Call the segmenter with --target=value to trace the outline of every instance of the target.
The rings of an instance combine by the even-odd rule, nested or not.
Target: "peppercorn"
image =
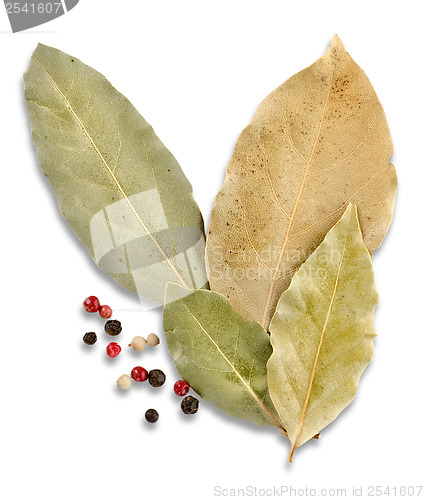
[[[187,396],[182,400],[181,404],[181,408],[184,414],[194,414],[198,411],[199,403],[198,399],[197,399],[192,396]]]
[[[156,334],[152,333],[147,336],[147,344],[151,347],[153,347],[159,344],[160,343],[160,339],[159,338]]]
[[[107,319],[111,317],[112,315],[112,309],[107,305],[102,305],[99,310],[99,314],[103,319]]]
[[[150,423],[154,423],[158,421],[159,417],[159,416],[158,412],[154,409],[150,409],[145,412],[145,419]]]
[[[97,336],[95,332],[89,332],[85,334],[83,338],[84,343],[88,345],[92,345],[96,343],[97,339]]]
[[[134,337],[129,345],[131,347],[135,350],[138,351],[143,351],[146,345],[146,339],[140,336],[135,336],[137,337]]]
[[[189,384],[184,381],[185,380],[178,380],[174,385],[174,391],[176,395],[180,396],[184,396],[189,392],[190,388]]]
[[[111,358],[114,358],[118,356],[121,351],[121,347],[115,342],[111,342],[107,345],[106,350],[107,355]]]
[[[149,382],[153,387],[158,387],[162,386],[165,383],[166,377],[162,370],[156,369],[155,369],[150,371],[148,376]]]
[[[138,382],[142,382],[146,381],[148,377],[148,373],[146,369],[140,366],[137,366],[132,369],[131,374],[131,378]]]
[[[122,330],[121,322],[117,320],[111,320],[107,321],[104,328],[106,333],[112,336],[115,336],[120,334]]]
[[[84,308],[87,312],[92,313],[98,312],[100,308],[100,304],[99,299],[95,296],[89,296],[84,300],[83,305]]]
[[[131,379],[128,375],[124,374],[125,375],[121,375],[116,382],[117,386],[121,389],[126,390],[130,388],[131,384]]]

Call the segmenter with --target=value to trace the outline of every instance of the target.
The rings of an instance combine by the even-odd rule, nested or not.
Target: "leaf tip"
[[[327,55],[331,57],[333,59],[338,59],[339,55],[346,52],[345,48],[343,43],[337,34],[336,34],[332,37],[330,46],[327,52]]]
[[[349,202],[349,203],[345,211],[345,214],[350,217],[357,217],[357,207],[356,205]]]
[[[331,41],[331,47],[333,48],[344,49],[344,46],[340,38],[337,34],[334,34]]]
[[[40,42],[38,42],[36,47],[32,55],[32,57],[37,56],[35,55],[42,51],[45,51],[52,48]]]

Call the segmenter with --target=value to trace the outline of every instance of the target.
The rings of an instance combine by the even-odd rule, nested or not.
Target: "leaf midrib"
[[[308,175],[310,166],[315,153],[322,127],[324,118],[326,112],[331,90],[331,86],[333,78],[334,68],[329,78],[326,100],[325,101],[321,115],[317,131],[308,160],[306,164],[305,169],[299,189],[296,198],[293,209],[288,222],[287,228],[277,263],[276,267],[272,276],[266,303],[261,323],[264,328],[268,328],[267,321],[267,317],[270,309],[272,296],[277,279],[284,254],[285,249],[290,238],[290,232],[301,196],[306,179]]]
[[[32,57],[45,73],[66,104],[67,108],[75,118],[103,164],[125,200],[146,233],[151,239],[154,244],[177,278],[184,288],[188,289],[190,288],[186,283],[181,275],[166,254],[158,242],[151,233],[131,202],[115,175],[113,171],[110,167],[86,128],[83,122],[75,111],[71,104],[61,90],[52,76],[34,55]]]
[[[346,231],[343,248],[337,272],[336,277],[325,320],[321,332],[320,339],[312,368],[311,370],[308,388],[297,431],[295,439],[292,443],[292,447],[289,456],[289,461],[291,462],[299,440],[303,425],[312,390],[313,384],[315,378],[316,370],[321,349],[329,320],[331,314],[335,296],[337,292],[339,283],[340,275],[344,259],[344,255],[346,250],[348,231]]]
[[[263,411],[274,423],[276,427],[278,427],[283,435],[287,436],[286,430],[283,427],[280,422],[276,420],[250,386],[244,379],[233,364],[210,335],[200,322],[183,301],[182,302],[183,306],[184,306],[189,314],[193,318],[200,328],[216,348],[218,352],[224,359],[245,387],[251,396],[257,404]]]

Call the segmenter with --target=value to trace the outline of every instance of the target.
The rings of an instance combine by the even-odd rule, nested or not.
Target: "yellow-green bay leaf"
[[[268,392],[266,364],[272,351],[268,334],[259,324],[245,320],[232,309],[227,299],[219,294],[205,290],[188,292],[178,285],[170,284],[167,288],[163,319],[167,343],[179,373],[202,398],[211,402],[226,413],[260,425],[269,425],[278,427],[283,431]]]
[[[124,96],[120,93],[99,73],[76,58],[50,47],[40,44],[34,52],[29,68],[24,76],[26,101],[32,128],[32,134],[41,167],[53,189],[61,212],[99,267],[124,287],[162,305],[167,282],[174,282],[188,288],[199,288],[207,286],[204,258],[204,233],[202,216],[192,197],[192,189],[176,160],[157,137],[151,127]]]
[[[235,310],[248,319],[256,321],[267,328],[281,294],[288,286],[294,274],[344,212],[349,202],[357,205],[365,243],[371,252],[381,244],[392,218],[397,183],[395,169],[390,163],[392,143],[383,108],[367,76],[348,54],[339,38],[335,36],[326,54],[312,65],[293,76],[268,96],[259,107],[252,121],[241,133],[228,166],[226,177],[213,209],[207,237],[207,263],[211,289],[227,296]]]
[[[270,325],[271,342],[273,351],[268,363],[268,381],[271,397],[287,431],[292,445],[290,461],[296,448],[310,439],[336,418],[343,409],[350,404],[356,394],[360,376],[372,358],[375,333],[373,322],[374,309],[378,301],[370,255],[364,243],[358,221],[356,207],[349,205],[340,221],[331,229],[323,241],[296,273],[288,289],[282,294]]]

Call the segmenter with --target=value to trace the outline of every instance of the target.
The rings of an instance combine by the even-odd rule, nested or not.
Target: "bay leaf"
[[[157,137],[151,127],[124,96],[120,93],[99,73],[76,58],[40,43],[34,53],[29,68],[24,76],[26,101],[39,162],[54,191],[61,212],[98,266],[124,287],[162,305],[167,282],[176,282],[187,288],[200,288],[207,285],[204,257],[204,232],[202,216],[192,197],[192,188],[176,160]]]
[[[277,426],[286,436],[270,398],[267,385],[267,372],[266,365],[272,351],[268,334],[259,324],[245,320],[232,309],[227,299],[221,295],[207,290],[199,290],[190,292],[176,284],[168,284],[163,316],[163,323],[168,347],[179,373],[200,396],[228,414],[261,425]]]
[[[373,356],[373,339],[376,335],[373,324],[374,309],[378,301],[370,255],[364,243],[358,221],[356,207],[349,205],[340,221],[331,229],[321,244],[298,270],[289,287],[281,296],[270,325],[270,333],[273,352],[268,363],[268,381],[271,397],[286,429],[292,445],[289,460],[291,461],[296,448],[306,442],[336,418],[342,410],[348,406],[356,394],[360,377]]]
[[[357,206],[365,243],[371,253],[381,244],[392,218],[397,181],[395,170],[389,161],[392,151],[392,142],[383,109],[365,73],[350,57],[339,38],[335,36],[326,54],[312,65],[292,77],[268,96],[259,107],[252,121],[240,135],[228,166],[225,180],[212,212],[207,238],[207,266],[211,289],[228,297],[233,307],[247,319],[257,321],[267,328],[281,294],[288,286],[295,272],[317,246],[343,213],[350,201]]]

